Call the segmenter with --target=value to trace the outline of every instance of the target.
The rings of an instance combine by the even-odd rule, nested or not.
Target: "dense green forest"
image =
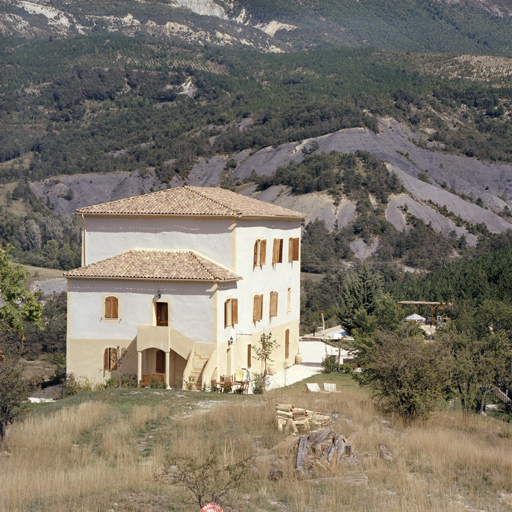
[[[0,178],[4,181],[26,178],[37,180],[61,174],[155,169],[159,178],[168,182],[175,174],[185,179],[189,170],[199,157],[208,158],[216,154],[230,155],[245,149],[255,151],[264,147],[320,136],[343,128],[364,127],[378,131],[377,117],[388,115],[430,132],[429,138],[434,147],[486,159],[508,161],[512,159],[510,104],[512,89],[496,80],[491,82],[442,77],[435,73],[447,63],[455,65],[448,57],[440,56],[435,72],[429,70],[436,65],[431,60],[421,68],[421,60],[371,49],[325,49],[274,55],[245,50],[227,50],[214,47],[193,47],[177,42],[169,43],[140,40],[120,35],[100,34],[60,40],[30,42],[5,38],[0,42],[0,121],[3,127],[0,137],[0,162],[10,162],[0,169]],[[184,83],[192,84],[189,93],[183,94]],[[448,115],[459,120],[453,127]],[[242,130],[238,123],[247,120]]]

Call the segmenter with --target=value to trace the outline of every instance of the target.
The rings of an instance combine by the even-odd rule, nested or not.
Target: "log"
[[[307,454],[308,444],[307,437],[303,435],[299,440],[297,452],[295,469],[303,473],[304,473],[305,469],[305,462]]]
[[[290,431],[296,433],[298,433],[298,430],[294,422],[290,417],[287,421],[285,429],[286,431]]]
[[[289,413],[293,412],[293,406],[290,404],[279,404],[277,405],[276,406],[276,410],[285,412],[289,412]]]
[[[358,432],[353,432],[349,437],[346,442],[346,444],[344,450],[344,454],[345,456],[349,456],[353,454],[353,446],[355,443],[358,436]]]
[[[338,464],[344,454],[345,449],[345,445],[347,441],[344,437],[345,436],[340,436],[339,440],[337,441],[338,445],[336,461],[336,464]]]
[[[319,444],[323,441],[332,433],[332,429],[331,427],[327,427],[315,440],[314,445]]]
[[[338,453],[338,457],[336,459],[336,463],[341,456],[339,454],[344,452],[345,442],[346,441],[344,437],[339,435],[337,437],[336,435],[334,442],[329,450],[327,457],[328,462],[331,462],[333,459],[335,454]]]

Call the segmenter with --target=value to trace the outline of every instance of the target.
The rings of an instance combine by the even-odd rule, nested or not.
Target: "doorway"
[[[166,302],[157,302],[156,305],[156,325],[159,326],[168,326],[168,303]]]

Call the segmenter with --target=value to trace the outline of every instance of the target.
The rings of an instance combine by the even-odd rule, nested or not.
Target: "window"
[[[249,344],[247,347],[247,368],[249,368],[251,367],[252,357],[252,345]]]
[[[278,304],[278,292],[272,292],[271,291],[270,296],[269,315],[271,318],[277,316]]]
[[[225,318],[224,324],[225,328],[234,325],[238,323],[238,299],[234,298],[225,300],[224,313]]]
[[[287,312],[290,312],[291,310],[291,287],[289,287],[287,291]]]
[[[263,295],[255,295],[254,297],[253,310],[253,322],[261,321],[262,319],[263,305]]]
[[[283,252],[283,239],[274,239],[273,243],[273,247],[272,262],[273,264],[282,262]]]
[[[117,349],[112,347],[108,347],[110,348],[105,349],[104,356],[104,369],[107,370],[116,370],[117,368]]]
[[[299,259],[299,238],[290,238],[289,241],[289,262],[296,261],[300,260]]]
[[[289,358],[289,354],[290,336],[290,330],[288,329],[286,329],[285,334],[285,359]]]
[[[104,312],[104,318],[112,320],[116,319],[116,321],[119,317],[118,297],[113,296],[109,296],[105,298],[104,307],[105,307]]]
[[[266,240],[262,240],[258,239],[255,243],[254,248],[254,257],[253,266],[261,266],[265,264],[266,260]]]

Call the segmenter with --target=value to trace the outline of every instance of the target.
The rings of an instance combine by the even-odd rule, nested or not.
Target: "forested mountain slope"
[[[0,2],[0,164],[0,180],[4,185],[0,216],[0,243],[13,242],[18,255],[32,263],[70,267],[79,259],[77,226],[61,219],[78,207],[186,183],[227,187],[306,212],[310,229],[305,238],[332,248],[332,255],[306,262],[310,270],[320,271],[345,259],[373,254],[383,261],[396,258],[415,267],[432,267],[422,246],[435,245],[434,266],[509,229],[512,174],[512,106],[509,10],[504,2],[430,2],[423,0],[358,1],[278,0],[199,1],[195,0],[142,1],[11,0]],[[10,216],[22,200],[29,215]]]
[[[76,36],[106,30],[136,37],[148,37],[165,40],[177,37],[191,43],[249,46],[264,51],[285,51],[316,46],[371,46],[392,51],[484,53],[510,56],[511,46],[510,6],[504,0],[464,0],[453,2],[422,0],[311,0],[299,2],[292,0],[147,0],[104,1],[62,0],[3,0],[0,6],[0,31],[3,35],[39,38]]]

